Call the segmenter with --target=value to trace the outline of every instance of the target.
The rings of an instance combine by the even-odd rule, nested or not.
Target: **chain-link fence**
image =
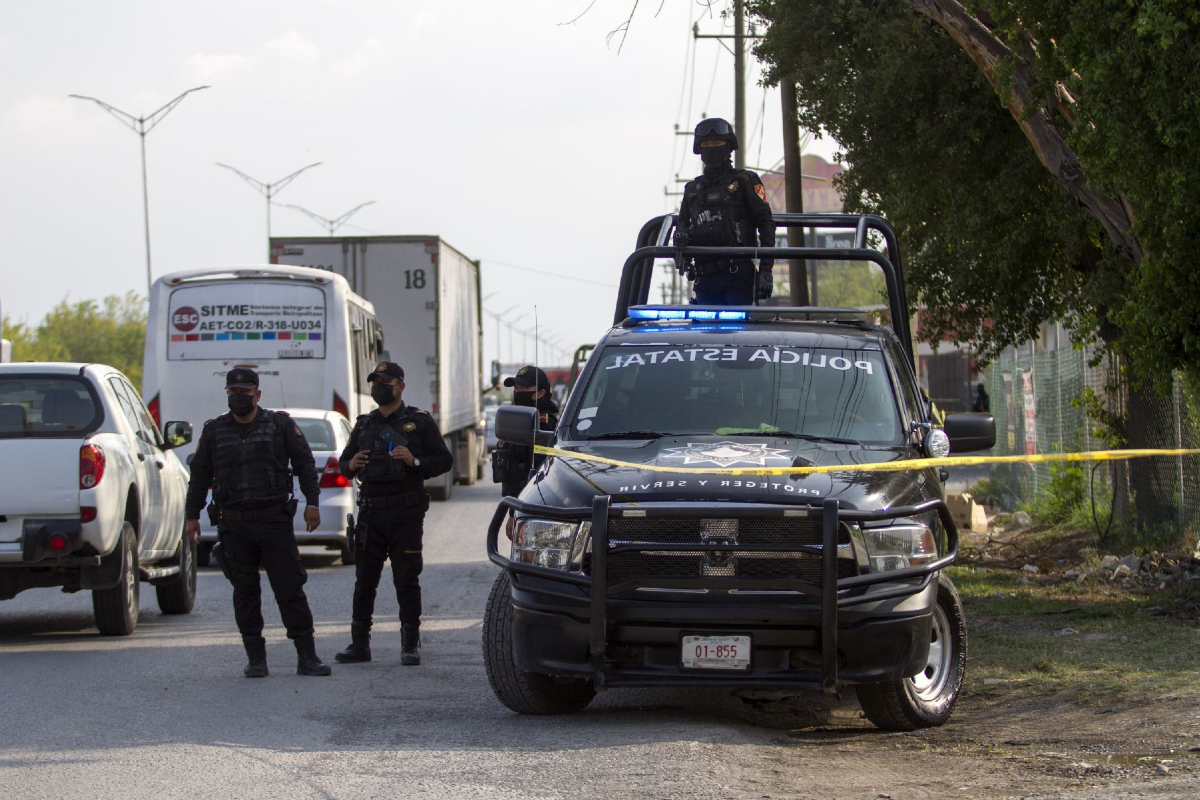
[[[1066,347],[1039,353],[1028,347],[1009,351],[990,365],[986,382],[997,430],[996,455],[1089,451],[1127,447],[1176,449],[1200,447],[1200,396],[1195,386],[1177,374],[1164,390],[1132,387],[1123,379],[1117,358],[1089,348]],[[1028,507],[1055,521],[1091,522],[1102,538],[1114,532],[1135,532],[1146,541],[1193,543],[1200,524],[1200,457],[1157,457],[1127,461],[992,465],[987,490],[1005,510]]]

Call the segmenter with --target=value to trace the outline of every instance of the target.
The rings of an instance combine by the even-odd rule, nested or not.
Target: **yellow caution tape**
[[[911,459],[865,464],[789,467],[712,468],[678,467],[630,462],[538,445],[533,450],[539,454],[652,472],[722,475],[803,475],[848,472],[891,472],[951,466],[969,466],[986,464],[1105,461],[1115,461],[1149,457],[1200,455],[1200,449],[1128,449],[1095,451],[1079,453],[1061,453],[1003,456],[969,456]]]

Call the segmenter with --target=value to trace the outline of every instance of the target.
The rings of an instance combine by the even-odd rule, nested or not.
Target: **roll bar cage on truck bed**
[[[618,326],[628,317],[630,307],[647,303],[653,277],[654,258],[672,258],[678,254],[688,257],[745,257],[758,258],[860,261],[874,263],[879,266],[885,277],[892,328],[897,335],[911,366],[915,367],[907,299],[904,285],[901,259],[896,232],[884,218],[873,215],[841,214],[773,214],[777,227],[796,228],[829,228],[855,231],[854,248],[771,247],[674,247],[669,243],[677,222],[677,214],[667,214],[648,220],[639,231],[636,250],[628,256],[623,266],[613,323]],[[867,246],[870,232],[878,233],[885,243],[886,253]],[[797,311],[794,307],[771,307],[772,309]]]

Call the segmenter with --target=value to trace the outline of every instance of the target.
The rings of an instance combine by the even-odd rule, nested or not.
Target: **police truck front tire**
[[[130,521],[125,520],[118,546],[121,550],[120,577],[115,587],[93,590],[92,595],[95,619],[101,634],[108,636],[130,635],[135,629],[138,621],[140,601],[140,580],[138,565],[136,533]]]
[[[949,719],[964,680],[967,655],[967,629],[961,601],[955,587],[948,577],[939,572],[937,600],[933,613],[929,656],[924,670],[913,677],[900,681],[861,685],[855,688],[860,704],[868,719],[878,727],[888,731],[909,731],[942,725]]]
[[[180,543],[179,556],[180,573],[177,580],[155,587],[159,607],[163,614],[170,615],[188,614],[193,609],[196,593],[196,546],[188,541],[185,533]]]
[[[585,709],[596,693],[589,681],[578,679],[557,679],[547,675],[520,670],[513,662],[512,645],[513,612],[511,600],[511,585],[508,573],[502,571],[495,580],[488,599],[483,624],[482,639],[486,673],[492,690],[503,705],[519,714],[544,715],[573,713]]]

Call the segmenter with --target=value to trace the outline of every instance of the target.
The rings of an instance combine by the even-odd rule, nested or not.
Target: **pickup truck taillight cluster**
[[[90,489],[98,485],[102,478],[104,473],[106,461],[103,450],[97,445],[87,444],[80,447],[79,476],[79,484],[81,489]]]
[[[344,488],[350,485],[350,481],[341,473],[337,456],[330,456],[327,460],[322,473],[319,486],[322,488]]]

